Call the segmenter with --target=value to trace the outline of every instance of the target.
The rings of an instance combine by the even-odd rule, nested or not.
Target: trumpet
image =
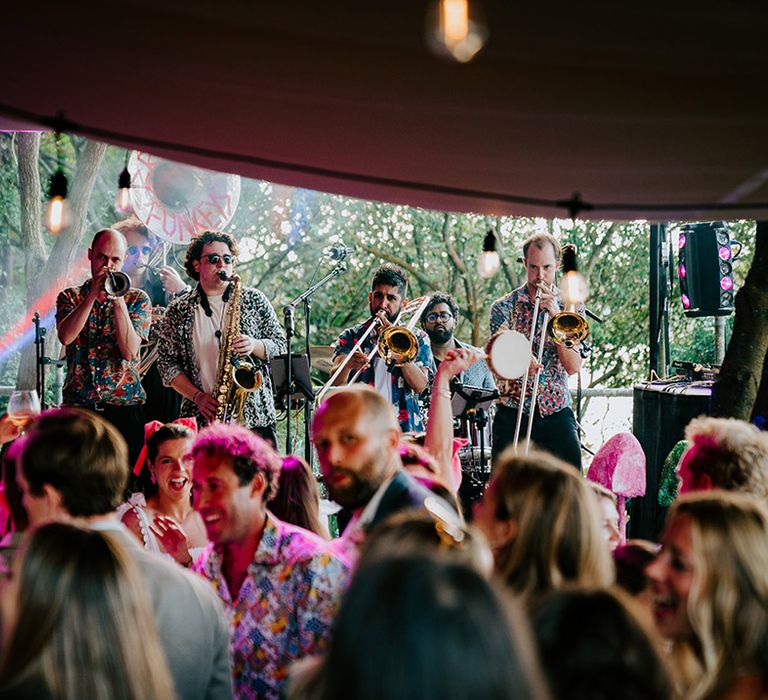
[[[104,282],[104,289],[109,296],[120,297],[125,295],[131,287],[131,279],[127,274],[121,271],[113,270],[108,270],[107,276]]]

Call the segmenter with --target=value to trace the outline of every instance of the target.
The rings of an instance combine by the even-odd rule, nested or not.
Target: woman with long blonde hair
[[[602,538],[601,525],[594,498],[583,478],[569,465],[549,454],[532,450],[526,456],[516,454],[511,447],[498,458],[489,487],[474,510],[474,524],[484,532],[493,551],[496,571],[513,591],[527,598],[534,598],[567,584],[600,587],[612,584],[613,572],[610,556]]]
[[[112,700],[171,699],[176,697],[172,681],[136,565],[118,542],[107,534],[62,523],[51,523],[33,531],[23,555],[16,563],[11,580],[5,584],[2,597],[3,655],[0,664],[0,697],[78,700],[85,698],[108,698]]]
[[[681,658],[693,657],[698,665],[688,679],[682,679],[682,695],[692,699],[763,698],[768,694],[768,610],[768,512],[762,502],[747,495],[722,490],[684,496],[670,510],[661,553],[645,570],[653,585],[655,618],[658,631],[673,644],[675,654]]]

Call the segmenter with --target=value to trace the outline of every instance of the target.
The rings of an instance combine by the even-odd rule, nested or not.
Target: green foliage
[[[343,242],[356,250],[347,262],[347,271],[318,290],[313,299],[311,343],[324,346],[334,341],[341,329],[368,317],[367,294],[373,272],[384,260],[403,265],[411,279],[411,297],[445,289],[456,297],[462,314],[456,335],[481,346],[488,336],[488,314],[491,303],[525,281],[524,270],[517,261],[525,238],[536,231],[549,230],[563,242],[577,243],[581,270],[588,273],[591,295],[586,305],[605,320],[602,324],[591,322],[593,352],[586,364],[588,384],[627,386],[646,377],[648,358],[648,285],[649,233],[647,223],[578,222],[446,213],[372,201],[366,201],[243,179],[239,208],[228,228],[239,240],[242,252],[239,270],[246,283],[260,287],[278,310],[334,268],[325,253],[330,245]],[[11,257],[0,260],[0,332],[6,332],[23,314],[23,253],[20,249],[18,180],[13,135],[0,135],[0,240]],[[679,304],[679,291],[675,285],[670,303],[673,359],[714,360],[714,335],[712,319],[685,319]],[[95,231],[122,218],[113,207],[118,175],[124,166],[125,150],[108,148],[89,203],[83,251]],[[490,227],[496,231],[503,263],[501,272],[487,281],[478,276],[476,266],[485,233]],[[43,189],[58,160],[54,135],[46,134],[41,143],[40,171]],[[744,262],[735,264],[737,287],[743,281],[754,236],[753,222],[735,222],[736,237],[746,243]],[[76,175],[77,158],[85,143],[81,138],[64,136],[61,143],[65,169],[70,178]],[[0,366],[0,384],[11,383],[14,370],[8,362]],[[303,343],[304,321],[301,309],[297,313],[297,344]],[[170,258],[182,261],[185,247],[174,246]],[[53,239],[45,234],[49,250]]]

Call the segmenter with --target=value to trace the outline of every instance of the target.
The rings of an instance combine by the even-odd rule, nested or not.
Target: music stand
[[[298,353],[291,353],[291,360],[292,388],[287,387],[287,354],[275,355],[270,362],[270,372],[272,380],[272,387],[276,405],[283,406],[283,400],[290,394],[288,402],[288,408],[292,400],[304,398],[311,402],[315,397],[311,378],[309,361],[306,354]]]

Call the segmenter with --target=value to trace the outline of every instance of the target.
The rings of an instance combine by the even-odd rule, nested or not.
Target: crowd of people
[[[515,382],[499,381],[502,421],[493,423],[495,461],[473,504],[461,498],[461,482],[469,476],[457,452],[472,435],[457,435],[453,407],[456,384],[493,390],[494,381],[476,349],[452,337],[459,309],[450,295],[436,294],[423,308],[414,356],[394,369],[353,346],[369,325],[347,329],[337,345],[336,369],[348,355],[350,372],[362,370],[358,384],[343,376],[313,412],[311,434],[319,474],[300,457],[277,452],[269,378],[262,363],[285,349],[272,307],[258,290],[238,289],[241,312],[235,329],[227,329],[237,247],[227,234],[207,231],[189,246],[185,267],[197,286],[183,289],[169,272],[165,276],[178,295],[159,318],[159,377],[182,397],[179,418],[140,424],[141,439],[134,443],[144,388],[138,366],[140,340],[148,336],[149,295],[138,288],[114,301],[102,284],[128,250],[121,231],[110,228],[97,234],[91,246],[92,280],[60,297],[59,326],[75,376],[68,380],[67,405],[44,412],[20,433],[7,418],[0,418],[5,504],[10,516],[0,547],[0,698],[287,698],[297,700],[420,698],[683,698],[720,700],[768,698],[768,437],[753,426],[733,419],[702,417],[689,424],[679,470],[680,488],[658,542],[627,540],[614,492],[585,478],[573,453],[570,402],[559,386],[581,362],[571,349],[550,348],[543,361],[543,391],[533,403]],[[523,251],[529,281],[493,306],[493,327],[520,327],[541,281],[549,291],[538,300],[554,314],[559,302],[550,289],[559,251],[546,236],[536,236]],[[219,387],[222,337],[263,380],[243,397],[238,422],[218,421],[220,403],[230,399]],[[373,336],[396,321],[409,293],[403,271],[387,265],[375,275],[369,298]],[[507,436],[519,410],[533,414],[539,442],[526,452],[495,441]],[[430,399],[424,413],[415,398],[425,391]],[[322,492],[339,510],[320,508]]]

